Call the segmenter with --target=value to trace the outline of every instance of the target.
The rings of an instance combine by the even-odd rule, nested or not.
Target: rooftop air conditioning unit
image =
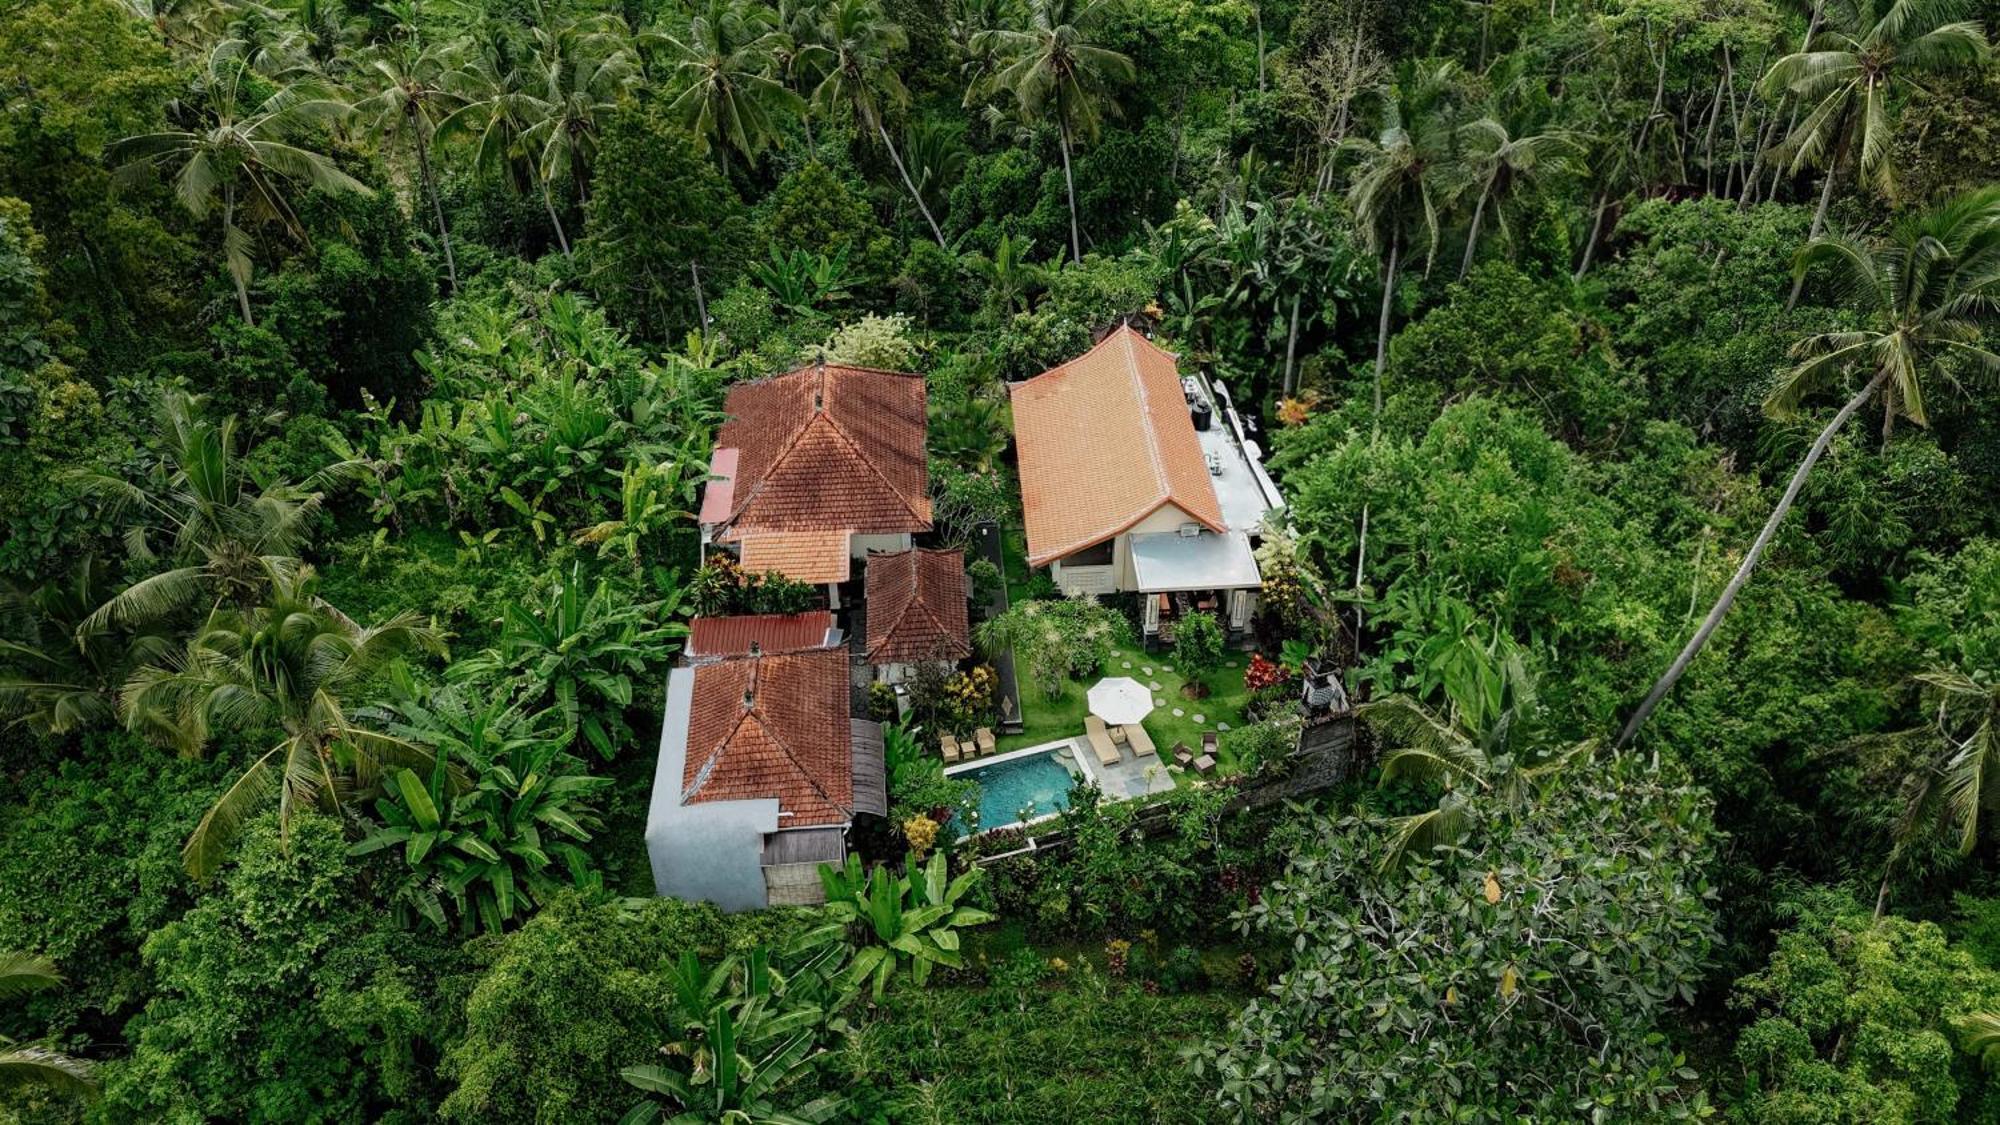
[[[1187,538],[1196,538],[1202,530],[1200,523],[1189,522],[1180,525],[1177,530],[1180,537]]]

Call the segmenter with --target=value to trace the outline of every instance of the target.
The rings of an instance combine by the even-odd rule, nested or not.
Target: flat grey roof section
[[[884,734],[880,723],[862,719],[850,719],[852,758],[852,811],[887,816],[888,810]]]
[[[681,803],[694,674],[691,669],[675,669],[669,674],[659,757],[646,826],[646,843],[658,895],[711,902],[729,912],[766,906],[766,888],[760,864],[765,834],[777,829],[779,808],[777,799],[700,802],[690,806]]]
[[[837,867],[845,863],[846,855],[845,832],[837,827],[781,831],[774,833],[764,842],[762,863],[770,866],[812,863],[824,863]]]
[[[1253,460],[1245,446],[1240,421],[1229,401],[1226,391],[1219,393],[1210,380],[1197,376],[1197,384],[1216,407],[1210,429],[1196,433],[1205,458],[1222,468],[1219,474],[1211,471],[1210,478],[1222,510],[1225,526],[1234,531],[1257,533],[1262,529],[1266,513],[1281,505],[1282,501],[1258,460]]]
[[[1138,589],[1146,593],[1262,587],[1261,576],[1246,534],[1238,530],[1222,536],[1204,530],[1201,534],[1187,537],[1175,532],[1133,534],[1130,539],[1131,557]]]

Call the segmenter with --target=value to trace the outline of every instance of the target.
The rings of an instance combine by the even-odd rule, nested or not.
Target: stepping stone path
[[[1142,666],[1141,670],[1143,675],[1152,676],[1155,670],[1149,666]],[[1130,667],[1131,665],[1127,663],[1126,667]]]
[[[1157,681],[1153,681],[1149,683],[1150,689],[1157,692],[1164,690],[1163,685]]]
[[[1178,707],[1173,709],[1172,714],[1177,718],[1185,715],[1184,709]]]
[[[1206,724],[1206,719],[1204,715],[1198,713],[1192,716],[1192,720],[1197,724]]]
[[[1153,704],[1156,708],[1166,706],[1166,701],[1162,697],[1154,697]]]
[[[1129,669],[1133,667],[1132,663],[1128,661],[1121,662],[1121,667],[1124,669]]]
[[[1220,731],[1225,732],[1231,729],[1230,725],[1225,722],[1218,722],[1216,725],[1217,730]]]

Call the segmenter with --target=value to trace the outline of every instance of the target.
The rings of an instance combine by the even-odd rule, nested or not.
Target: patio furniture
[[[1213,774],[1216,768],[1216,761],[1211,755],[1204,753],[1194,759],[1192,766],[1197,773],[1203,776],[1207,776]]]
[[[1102,719],[1093,714],[1086,716],[1086,731],[1088,740],[1100,763],[1107,766],[1119,764],[1120,754],[1117,747],[1112,741]]]
[[[1176,742],[1171,749],[1170,753],[1175,763],[1184,768],[1191,766],[1195,756],[1192,750],[1183,742]]]
[[[1088,710],[1105,724],[1120,725],[1140,722],[1153,708],[1151,691],[1146,685],[1129,676],[1107,677],[1093,685],[1087,693]]]
[[[1126,732],[1127,728],[1125,725],[1109,726],[1109,733],[1112,740],[1115,744],[1123,745],[1127,743],[1127,736]]]
[[[982,756],[993,754],[997,747],[995,735],[990,728],[982,727],[975,730],[975,739]]]
[[[1130,724],[1122,728],[1126,743],[1138,757],[1143,758],[1149,755],[1157,756],[1157,749],[1148,734],[1140,724]]]
[[[1218,752],[1219,736],[1216,732],[1204,731],[1202,735],[1202,754],[1212,757]]]
[[[944,761],[948,763],[955,763],[961,760],[960,744],[948,731],[940,735],[939,745]]]

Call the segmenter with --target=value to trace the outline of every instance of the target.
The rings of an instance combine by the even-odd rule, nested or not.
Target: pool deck
[[[1069,749],[1073,761],[1081,766],[1088,780],[1097,786],[1107,797],[1118,800],[1127,800],[1172,790],[1176,783],[1158,755],[1147,755],[1143,761],[1127,746],[1120,746],[1120,761],[1116,766],[1100,763],[1085,737],[1078,735],[946,767],[945,774],[950,776],[1063,748]]]

